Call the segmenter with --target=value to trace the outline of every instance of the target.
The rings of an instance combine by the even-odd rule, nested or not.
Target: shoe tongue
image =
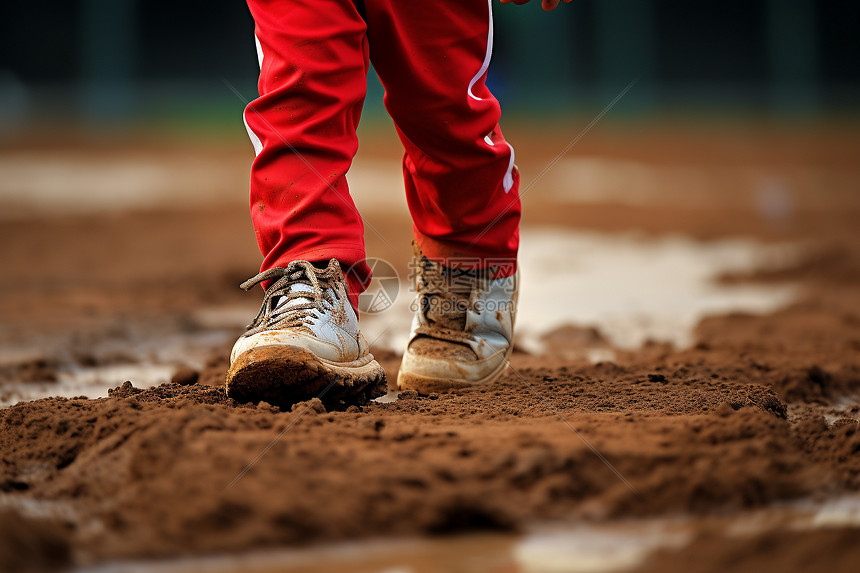
[[[467,312],[469,297],[459,293],[453,293],[449,292],[444,295],[429,295],[428,306],[425,316],[430,323],[444,328],[461,331],[465,329],[467,316]]]
[[[461,331],[465,329],[467,320],[467,313],[472,285],[474,278],[470,272],[447,268],[423,258],[423,278],[429,291],[426,301],[427,305],[425,316],[430,323],[443,328]]]
[[[307,297],[302,296],[298,297],[291,297],[279,296],[273,305],[273,309],[279,309],[281,308],[288,309],[295,306],[309,302],[313,302],[314,298],[313,293],[313,289],[310,285],[303,283],[294,283],[290,285],[289,292],[292,293],[308,293]]]

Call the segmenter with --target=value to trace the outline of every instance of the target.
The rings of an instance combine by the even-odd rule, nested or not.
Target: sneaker
[[[415,390],[422,394],[470,387],[491,382],[501,375],[506,368],[511,350],[518,292],[517,273],[509,277],[492,279],[487,271],[460,271],[442,266],[419,255],[416,270],[417,309],[413,320],[411,334],[397,377],[397,388]]]
[[[245,291],[264,281],[272,281],[266,292],[260,311],[248,329],[234,344],[226,380],[227,395],[241,402],[265,401],[282,407],[325,394],[322,399],[360,402],[386,394],[385,371],[369,352],[366,341],[359,331],[357,316],[347,297],[344,275],[337,260],[332,259],[323,271],[306,261],[293,261],[285,268],[274,268],[261,273],[241,285]]]

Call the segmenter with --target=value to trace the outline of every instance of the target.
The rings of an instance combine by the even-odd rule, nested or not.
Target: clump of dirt
[[[199,374],[198,383],[215,387],[222,387],[225,385],[226,373],[229,367],[230,348],[225,348],[222,350],[211,354]]]
[[[176,369],[171,377],[171,382],[182,385],[189,385],[194,384],[200,379],[200,372],[187,366],[181,366]]]
[[[169,405],[190,403],[205,404],[219,404],[238,405],[235,401],[227,397],[223,387],[213,387],[196,384],[189,385],[173,382],[146,389],[135,388],[130,381],[126,381],[120,386],[107,392],[109,397],[117,400],[132,399],[137,402],[154,402],[163,405]]]
[[[780,378],[774,381],[773,385],[781,390],[781,394],[788,400],[795,402],[807,402],[826,403],[838,397],[849,395],[860,386],[860,370],[853,368],[848,368],[835,371],[828,371],[815,364],[806,368],[800,368],[786,373]]]
[[[0,384],[7,383],[56,382],[58,378],[57,371],[58,362],[54,359],[40,357],[8,364],[0,364]]]
[[[853,348],[860,339],[860,324],[827,308],[822,301],[808,301],[775,313],[764,320],[760,317],[739,314],[705,319],[698,327],[700,341],[697,347],[708,361],[727,363],[732,356],[735,362],[734,372],[743,375],[756,382],[773,388],[783,400],[793,403],[829,404],[835,400],[860,394],[860,362],[850,357],[860,356]]]
[[[577,360],[588,359],[596,353],[601,351],[608,355],[612,353],[612,346],[599,330],[594,327],[578,327],[571,325],[564,325],[543,335],[540,341],[543,347],[543,353],[566,360]]]

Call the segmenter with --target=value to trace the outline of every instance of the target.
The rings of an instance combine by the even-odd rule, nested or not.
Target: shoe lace
[[[265,281],[274,280],[266,290],[260,310],[255,318],[247,327],[245,337],[273,327],[286,328],[300,328],[306,325],[309,319],[318,318],[320,314],[333,309],[338,297],[336,286],[339,281],[339,274],[330,267],[322,271],[315,268],[309,261],[292,261],[286,268],[278,267],[263,271],[240,285],[246,291]],[[293,286],[303,284],[309,286],[311,290],[294,290]]]

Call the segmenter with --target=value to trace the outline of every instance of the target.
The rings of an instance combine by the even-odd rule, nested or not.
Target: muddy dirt
[[[222,386],[229,346],[213,345],[203,367],[177,367],[172,383],[141,390],[132,379],[101,399],[49,398],[16,404],[0,412],[0,508],[0,569],[39,570],[125,558],[195,555],[384,536],[438,535],[472,531],[521,531],[546,521],[607,523],[636,517],[738,514],[791,500],[824,500],[860,489],[860,240],[858,200],[850,193],[826,195],[815,209],[799,212],[790,225],[763,228],[753,205],[735,204],[722,209],[701,209],[682,203],[673,207],[553,206],[545,196],[532,198],[532,223],[556,222],[566,213],[585,228],[609,232],[636,228],[651,233],[685,233],[704,239],[730,235],[807,241],[814,247],[791,268],[723,278],[731,282],[797,282],[803,292],[793,305],[766,316],[735,314],[705,318],[697,328],[692,349],[651,342],[636,351],[614,350],[614,361],[591,364],[583,358],[588,348],[609,346],[600,332],[587,325],[566,326],[546,335],[548,355],[534,356],[516,348],[510,369],[496,384],[456,394],[401,394],[395,402],[334,408],[313,400],[282,410],[267,403],[239,404],[225,396]],[[0,393],[9,381],[50,380],[58,365],[109,362],[112,355],[88,352],[98,341],[158,337],[159,328],[195,331],[197,308],[249,302],[236,285],[256,271],[257,256],[245,212],[216,204],[210,208],[0,222],[2,344],[19,352],[7,355],[0,371]],[[661,551],[642,564],[644,571],[805,570],[825,563],[840,571],[859,557],[856,527],[808,532],[775,530],[744,537],[699,536],[686,548]],[[745,167],[770,172],[803,164],[840,173],[842,189],[860,181],[843,157],[782,143],[788,161],[781,163],[769,137],[746,141]],[[385,231],[396,252],[368,233],[369,248],[405,267],[410,248],[408,222],[372,211],[367,218]],[[684,136],[642,152],[639,137],[620,138],[611,152],[662,165],[677,153],[694,162]],[[397,353],[376,350],[390,380],[396,379]],[[537,172],[543,163],[525,153],[521,170]],[[713,143],[702,141],[701,161],[712,161]],[[588,152],[609,154],[600,138]],[[15,358],[25,346],[37,354]],[[856,151],[858,141],[841,135]]]
[[[1,510],[0,515],[0,570],[30,572],[63,570],[71,565],[72,559],[68,533],[62,525],[53,520],[27,518],[12,510]]]
[[[679,552],[665,551],[656,552],[639,571],[643,573],[672,573],[676,571],[701,573],[733,571],[739,573],[759,573],[763,571],[826,571],[830,573],[850,573],[857,569],[857,546],[860,541],[860,530],[853,528],[830,528],[816,531],[793,531],[785,529],[778,529],[749,537],[729,537],[717,534],[703,534]]]

